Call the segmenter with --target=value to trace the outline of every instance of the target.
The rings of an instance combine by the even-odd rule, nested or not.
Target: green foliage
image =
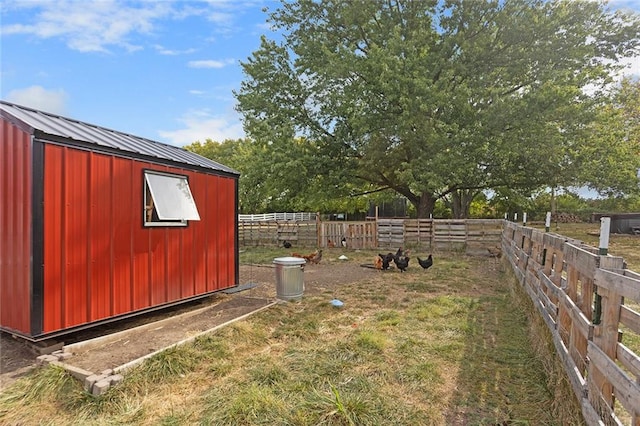
[[[239,196],[239,209],[241,213],[252,213],[264,211],[264,204],[270,195],[268,186],[270,182],[269,177],[265,170],[257,166],[263,160],[267,154],[257,149],[249,139],[227,140],[219,143],[208,138],[204,144],[198,141],[184,148],[235,169],[240,173],[238,196]]]
[[[444,219],[448,218],[452,218],[452,213],[450,208],[446,206],[446,205],[443,200],[438,200],[437,202],[436,200],[433,210],[433,218]]]
[[[209,139],[204,143],[196,142],[184,148],[233,168],[240,172],[239,189],[239,213],[255,213],[289,211],[352,212],[366,211],[369,201],[368,197],[353,197],[350,195],[366,192],[366,187],[359,187],[343,179],[335,165],[315,156],[314,143],[301,139],[294,139],[281,144],[260,142],[248,139],[228,140],[219,143]]]
[[[353,194],[354,188],[391,189],[411,201],[418,217],[428,217],[441,197],[448,202],[454,216],[465,216],[479,190],[508,188],[524,197],[542,187],[564,187],[596,180],[582,171],[595,157],[608,159],[599,162],[598,177],[615,165],[611,159],[619,153],[598,149],[584,150],[584,145],[604,143],[601,138],[589,138],[589,125],[604,102],[601,90],[588,97],[582,89],[589,87],[602,88],[616,69],[615,59],[637,53],[639,16],[609,13],[600,2],[543,2],[531,0],[464,2],[361,0],[345,2],[303,0],[284,3],[270,15],[270,23],[282,32],[280,43],[263,37],[259,49],[242,65],[246,77],[236,95],[247,133],[271,153],[269,159],[286,173],[270,168],[269,177],[279,181],[281,192],[272,196],[285,200],[296,199],[295,205],[330,205],[310,194],[328,194],[334,199]],[[597,182],[598,187],[616,188],[611,182]]]
[[[589,126],[586,142],[576,156],[576,161],[581,164],[581,173],[582,181],[601,194],[610,197],[627,195],[640,194],[640,80],[624,79],[614,90],[612,94],[612,103],[603,105],[598,111],[594,122]]]
[[[594,212],[609,212],[607,213],[616,212],[640,212],[640,195],[633,195],[626,197],[614,197],[597,200],[589,200],[587,203],[590,209]]]
[[[486,194],[482,192],[475,196],[469,207],[469,218],[502,218],[503,215],[496,208],[490,204]]]

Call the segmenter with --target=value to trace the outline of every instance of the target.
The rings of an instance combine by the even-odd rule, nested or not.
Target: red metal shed
[[[237,191],[239,174],[230,168],[180,148],[17,105],[0,100],[0,329],[34,340],[39,340],[158,308],[193,300],[238,285]]]

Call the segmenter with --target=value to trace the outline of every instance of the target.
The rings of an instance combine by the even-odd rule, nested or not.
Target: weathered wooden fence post
[[[612,360],[616,358],[616,349],[618,341],[618,326],[620,319],[620,308],[623,298],[607,289],[595,287],[593,323],[595,325],[593,341],[599,350]],[[589,394],[590,401],[596,408],[601,404],[600,396],[611,410],[615,401],[612,384],[606,377],[606,372],[599,369],[591,362],[589,370],[592,386],[591,391],[599,390],[600,395]],[[622,258],[608,258],[608,252],[610,225],[610,217],[602,217],[601,222],[599,245],[599,265],[601,269],[623,268]]]
[[[545,223],[545,232],[549,232],[550,231],[551,217],[551,212],[548,211],[546,214]]]

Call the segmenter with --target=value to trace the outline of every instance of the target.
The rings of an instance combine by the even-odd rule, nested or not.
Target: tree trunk
[[[469,217],[470,206],[473,199],[478,192],[474,190],[464,190],[462,189],[451,192],[452,200],[451,206],[454,219],[465,219]]]
[[[421,219],[425,218],[429,218],[432,214],[434,210],[436,199],[432,193],[423,192],[417,200],[412,201],[412,203],[416,209],[417,214],[417,218]]]

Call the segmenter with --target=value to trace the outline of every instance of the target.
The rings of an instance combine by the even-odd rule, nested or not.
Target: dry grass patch
[[[628,268],[636,272],[640,272],[640,236],[625,234],[610,234],[608,254],[623,257],[628,264]],[[551,231],[565,236],[579,240],[593,247],[599,247],[599,242],[600,222],[596,223],[561,223],[553,225]]]
[[[98,398],[88,396],[71,383],[37,391],[39,398],[20,399],[15,396],[25,388],[36,386],[46,368],[11,387],[1,398],[0,422],[22,424],[47,423],[39,413],[57,412],[61,423],[123,424],[286,425],[393,425],[508,424],[563,424],[552,412],[555,389],[548,389],[541,361],[537,359],[529,338],[527,315],[516,299],[522,297],[510,291],[514,283],[487,260],[453,255],[439,255],[433,268],[426,271],[413,267],[406,274],[395,271],[375,274],[365,280],[337,286],[326,283],[326,291],[305,296],[301,302],[282,303],[152,359],[128,374],[125,381]],[[354,268],[375,253],[355,253],[351,256]],[[334,296],[345,302],[342,308],[334,308],[329,302]],[[265,252],[255,258],[270,257],[274,254]]]

